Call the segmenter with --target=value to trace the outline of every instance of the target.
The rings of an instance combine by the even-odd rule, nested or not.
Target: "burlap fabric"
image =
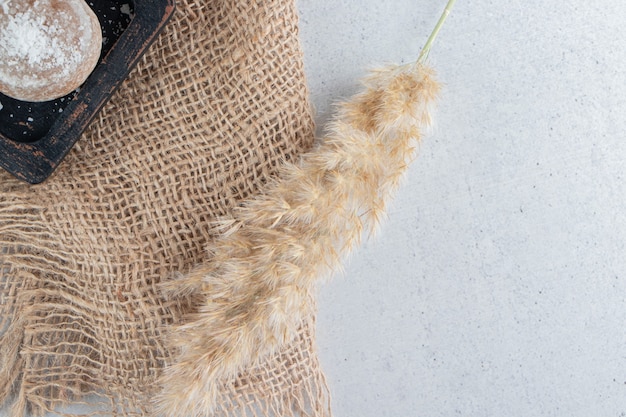
[[[282,161],[291,159],[312,144],[313,128],[298,40],[297,14],[292,0],[179,0],[173,20],[51,178],[37,187],[20,182],[0,171],[0,401],[17,416],[30,412],[39,414],[69,403],[89,401],[88,411],[105,415],[140,416],[151,414],[159,374],[172,358],[164,339],[169,327],[193,313],[191,299],[169,299],[159,291],[159,284],[206,261],[205,245],[213,238],[211,221],[228,212],[272,177]],[[313,346],[313,319],[312,315],[294,342],[253,369],[244,369],[236,382],[222,385],[217,415],[327,415],[329,411],[325,385]]]

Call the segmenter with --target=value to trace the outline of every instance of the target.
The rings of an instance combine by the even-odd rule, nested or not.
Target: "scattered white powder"
[[[28,117],[27,120],[28,122],[32,122],[35,120],[31,117]]]
[[[11,0],[0,0],[0,6],[2,7],[4,14],[8,14],[9,12],[9,7]]]
[[[131,11],[130,6],[129,4],[123,4],[120,8],[120,12],[122,13],[130,16],[131,15]]]

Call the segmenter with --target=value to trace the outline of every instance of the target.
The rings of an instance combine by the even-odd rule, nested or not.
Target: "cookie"
[[[102,46],[102,31],[97,16],[83,0],[0,0],[0,92],[15,99],[34,102],[48,101],[67,95],[83,84],[98,63]]]

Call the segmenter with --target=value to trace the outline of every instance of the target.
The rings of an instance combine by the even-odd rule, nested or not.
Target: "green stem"
[[[431,33],[426,43],[422,49],[420,53],[418,59],[416,63],[423,64],[427,58],[433,43],[438,34],[446,19],[450,13],[453,6],[456,0],[449,0],[446,6],[435,27]]]

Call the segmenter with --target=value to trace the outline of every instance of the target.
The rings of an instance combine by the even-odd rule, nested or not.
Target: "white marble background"
[[[421,150],[378,236],[353,255],[345,273],[322,287],[318,331],[320,356],[333,393],[335,417],[434,416],[525,416],[626,417],[626,2],[613,0],[501,1],[459,0],[430,55],[444,87],[434,130],[422,141]],[[416,57],[445,4],[445,0],[298,0],[309,83],[321,125],[330,113],[329,104],[355,92],[364,69],[388,62],[408,62]]]

